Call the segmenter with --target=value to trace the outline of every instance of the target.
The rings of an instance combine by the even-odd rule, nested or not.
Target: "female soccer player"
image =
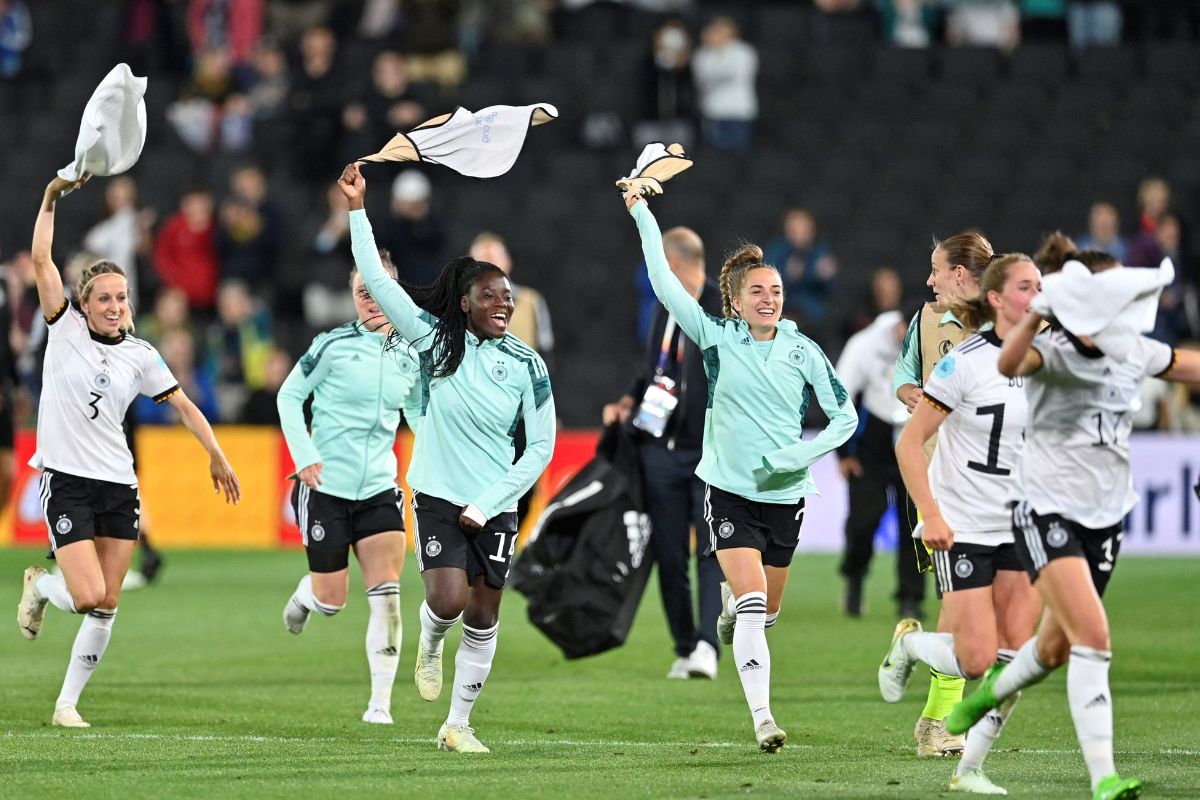
[[[953,304],[978,298],[980,281],[994,254],[991,243],[979,233],[963,232],[936,243],[931,255],[931,269],[927,284],[933,291],[934,300],[924,306],[913,318],[903,342],[893,375],[893,387],[899,399],[905,403],[911,413],[919,404],[924,383],[928,380],[938,360],[968,337],[969,332],[950,308]],[[964,680],[930,669],[931,681],[926,704],[913,731],[919,757],[935,757],[960,753],[964,746],[963,738],[946,734],[944,718],[962,696]],[[925,448],[927,459],[932,457],[936,439],[931,437]],[[940,619],[937,630],[946,631]]]
[[[401,641],[399,586],[405,547],[402,492],[396,483],[397,463],[393,449],[402,406],[414,430],[420,414],[419,364],[408,354],[407,343],[397,338],[355,267],[349,279],[358,319],[318,336],[281,386],[277,401],[282,428],[298,474],[292,501],[306,550],[310,570],[286,604],[283,615],[286,628],[295,635],[302,632],[313,609],[328,617],[343,609],[348,591],[348,550],[353,548],[362,570],[370,610],[365,647],[371,679],[371,696],[363,722],[391,725],[391,693],[398,664]],[[313,396],[311,437],[305,426],[303,406],[309,396]],[[385,271],[394,280],[397,272],[385,250],[378,254]]]
[[[924,388],[922,398],[896,444],[897,459],[908,491],[921,515],[921,540],[932,552],[942,609],[940,624],[947,632],[923,632],[917,619],[901,620],[879,673],[880,691],[887,702],[900,702],[916,661],[926,662],[941,675],[977,679],[996,661],[1006,662],[1033,633],[1042,606],[1015,552],[1009,506],[1013,469],[1023,441],[1026,407],[1023,380],[1001,376],[996,365],[1002,341],[1022,318],[1040,286],[1040,273],[1027,255],[1011,254],[995,258],[982,276],[979,298],[950,305],[966,329],[982,331],[941,358]],[[1013,704],[1007,704],[972,728],[949,789],[988,794],[1003,793],[982,772],[982,761],[1001,730]],[[937,433],[940,439],[928,467],[923,447]]]
[[[705,515],[709,528],[708,551],[716,556],[728,581],[717,631],[725,643],[731,643],[759,746],[768,753],[779,750],[787,736],[776,724],[769,705],[770,659],[765,633],[778,616],[803,517],[805,496],[816,492],[807,467],[848,439],[857,425],[857,415],[823,351],[788,321],[782,321],[783,289],[777,268],[763,263],[761,249],[747,244],[725,261],[720,278],[725,318],[709,316],[669,269],[656,219],[638,193],[625,193],[625,204],[636,221],[655,294],[689,337],[704,352],[710,400],[705,424],[702,457],[695,473],[706,482]],[[805,410],[813,393],[829,419],[829,425],[811,440],[801,440]]]
[[[425,287],[399,286],[383,270],[364,208],[366,183],[355,163],[344,169],[338,184],[349,201],[352,250],[367,288],[391,323],[419,357],[421,397],[426,410],[407,475],[415,517],[415,549],[425,588],[415,679],[421,697],[431,701],[439,696],[442,683],[442,649],[446,632],[461,618],[464,633],[455,661],[454,691],[448,717],[438,733],[439,748],[460,752],[488,752],[469,725],[469,715],[491,669],[497,641],[498,611],[517,537],[516,502],[549,464],[555,436],[555,410],[545,363],[528,346],[506,332],[514,308],[511,285],[499,267],[467,257],[452,260],[433,284]],[[514,464],[513,430],[522,418],[526,426],[527,449]]]
[[[1115,567],[1122,536],[1122,520],[1136,502],[1129,462],[1130,410],[1145,377],[1154,375],[1181,382],[1200,383],[1200,354],[1173,350],[1168,345],[1138,335],[1123,359],[1104,353],[1090,340],[1061,327],[1034,340],[1043,318],[1032,310],[1004,341],[998,365],[1001,373],[1025,380],[1029,407],[1025,445],[1017,465],[1013,525],[1018,554],[1047,607],[1036,636],[1024,643],[1009,665],[991,667],[980,687],[953,710],[947,719],[948,730],[960,733],[1023,688],[1041,680],[1066,661],[1068,702],[1096,800],[1138,797],[1141,783],[1116,774],[1113,756],[1112,700],[1108,677],[1112,653],[1108,624],[1101,598]],[[1123,267],[1110,255],[1097,251],[1061,254],[1057,261],[1078,260],[1095,273]]]
[[[185,395],[153,346],[128,334],[134,329],[126,277],[120,266],[101,260],[84,270],[75,293],[81,308],[71,306],[51,255],[56,203],[65,192],[79,188],[87,179],[71,183],[56,177],[46,188],[35,226],[32,248],[40,306],[49,328],[38,417],[37,449],[30,465],[42,470],[41,498],[52,551],[62,573],[56,576],[35,565],[25,571],[23,594],[18,609],[18,624],[26,638],[35,639],[40,632],[47,601],[65,612],[86,614],[75,639],[64,683],[56,704],[51,724],[72,727],[89,727],[76,708],[81,693],[109,643],[121,586],[138,538],[140,500],[132,456],[122,430],[122,420],[138,392],[173,405],[183,423],[209,453],[213,489],[235,504],[240,496],[239,484],[206,419]]]

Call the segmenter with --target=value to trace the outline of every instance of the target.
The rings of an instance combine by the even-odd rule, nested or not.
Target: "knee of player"
[[[102,587],[84,587],[71,592],[75,608],[78,613],[86,613],[105,605],[106,594]],[[115,607],[115,599],[107,607]]]
[[[1070,643],[1064,640],[1059,644],[1057,643],[1051,646],[1044,646],[1041,640],[1039,639],[1037,651],[1037,657],[1044,667],[1051,670],[1055,669],[1066,663],[1069,657]]]
[[[979,652],[959,655],[959,665],[966,679],[971,680],[980,678],[995,661],[995,653]]]
[[[446,598],[428,594],[425,601],[431,613],[442,620],[454,620],[463,615],[466,605],[465,598]]]
[[[327,616],[331,616],[343,609],[347,600],[347,590],[343,588],[340,590],[325,590],[324,593],[319,593],[314,589],[314,598],[317,602],[319,611]]]

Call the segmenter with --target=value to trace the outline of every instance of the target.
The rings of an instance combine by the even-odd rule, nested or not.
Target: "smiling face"
[[[492,339],[501,338],[506,332],[515,307],[511,285],[506,277],[500,272],[489,269],[480,274],[471,285],[468,293],[461,298],[460,305],[462,311],[467,314],[467,328],[481,339]]]
[[[81,300],[81,306],[90,328],[102,336],[115,337],[120,334],[123,323],[130,319],[130,313],[128,294],[128,285],[125,277],[117,274],[110,273],[98,276],[92,283],[88,295]]]
[[[1006,327],[1018,324],[1024,317],[1033,299],[1041,292],[1041,274],[1033,262],[1021,260],[1011,265],[1007,271],[1007,278],[999,291],[992,290],[988,294],[988,302],[996,311],[997,325]]]
[[[736,297],[732,301],[732,307],[750,326],[753,332],[773,329],[780,320],[783,307],[783,287],[779,273],[773,268],[760,266],[748,270],[744,275]]]

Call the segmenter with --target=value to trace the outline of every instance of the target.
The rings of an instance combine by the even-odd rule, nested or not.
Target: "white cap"
[[[431,191],[431,185],[429,180],[422,172],[412,169],[401,171],[392,184],[392,200],[402,202],[422,202],[429,199]]]

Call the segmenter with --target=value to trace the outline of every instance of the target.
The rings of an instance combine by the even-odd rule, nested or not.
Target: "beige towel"
[[[617,187],[624,191],[636,190],[643,195],[657,195],[663,193],[663,183],[689,168],[693,165],[693,161],[688,158],[681,144],[675,143],[667,146],[660,142],[652,142],[644,148],[631,174],[616,181]]]
[[[557,108],[547,103],[517,107],[500,105],[484,108],[476,113],[460,107],[453,112],[427,121],[406,134],[398,133],[380,152],[361,158],[360,162],[388,162],[419,161],[440,164],[469,177],[488,178],[503,175],[512,167],[522,148],[529,128],[558,118]]]

